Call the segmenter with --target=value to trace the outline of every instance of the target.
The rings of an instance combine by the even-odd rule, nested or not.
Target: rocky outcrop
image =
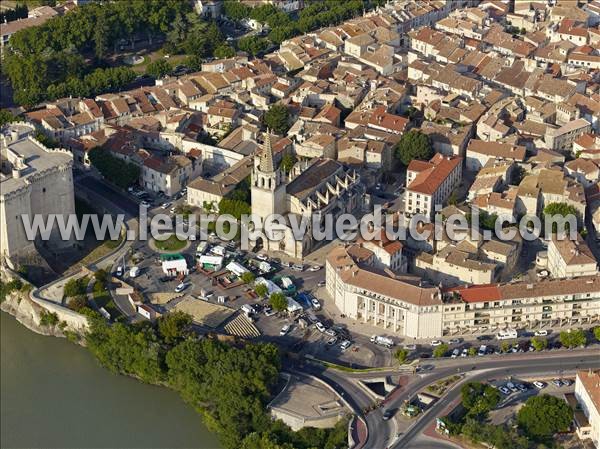
[[[41,325],[42,314],[45,309],[30,299],[28,293],[24,293],[20,291],[16,291],[8,294],[6,298],[0,305],[1,310],[12,315],[23,325],[32,331],[43,335],[61,337],[65,337],[65,333],[60,329],[59,324],[53,325]]]

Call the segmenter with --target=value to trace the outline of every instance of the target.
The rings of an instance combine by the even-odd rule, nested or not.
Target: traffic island
[[[148,244],[151,249],[156,252],[163,254],[175,253],[186,250],[192,243],[187,239],[178,237],[176,234],[171,234],[164,240],[157,240],[153,238],[149,240]]]

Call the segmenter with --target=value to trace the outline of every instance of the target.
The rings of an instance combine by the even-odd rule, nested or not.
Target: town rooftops
[[[524,146],[515,145],[497,142],[490,142],[474,139],[469,142],[467,149],[467,154],[470,152],[480,154],[514,160],[522,161],[525,159],[526,149]]]

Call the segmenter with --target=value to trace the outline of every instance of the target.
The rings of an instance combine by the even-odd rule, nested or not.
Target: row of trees
[[[136,165],[132,163],[126,162],[114,156],[107,150],[101,147],[97,147],[92,149],[89,153],[89,158],[93,166],[107,179],[121,188],[125,188],[134,184],[138,181],[140,174],[140,168]]]
[[[222,444],[225,448],[304,449],[315,447],[330,449],[346,447],[346,430],[347,422],[343,422],[333,430],[305,429],[296,433],[280,421],[273,422],[266,412],[266,406],[278,381],[280,366],[280,357],[277,347],[271,344],[247,344],[241,347],[233,347],[209,338],[198,340],[192,334],[190,316],[179,312],[171,313],[160,318],[155,325],[146,322],[133,325],[118,323],[109,326],[97,313],[89,312],[90,329],[86,339],[89,348],[102,364],[113,372],[131,375],[147,382],[165,384],[178,391],[183,399],[203,415],[210,430],[218,433]]]
[[[233,20],[253,19],[268,26],[270,30],[268,38],[273,43],[278,45],[283,41],[298,35],[312,31],[319,28],[340,23],[360,14],[365,10],[383,2],[355,0],[341,2],[337,0],[330,0],[307,2],[306,6],[298,15],[297,20],[293,20],[290,16],[274,6],[269,4],[253,8],[235,0],[225,0],[224,5],[225,14]]]
[[[104,68],[99,68],[81,78],[73,76],[68,78],[66,81],[54,84],[50,84],[47,88],[45,99],[49,101],[69,96],[84,97],[93,97],[102,93],[113,92],[121,90],[136,78],[135,72],[129,67]]]
[[[5,23],[28,17],[28,8],[26,4],[17,4],[14,9],[8,9],[0,12],[0,23]]]
[[[151,40],[153,35],[167,33],[176,17],[184,15],[192,11],[190,2],[184,2],[177,0],[130,0],[100,4],[93,2],[82,6],[66,15],[54,17],[41,25],[20,30],[11,37],[9,46],[5,50],[3,64],[3,72],[8,76],[14,89],[14,101],[22,105],[32,106],[48,98],[47,88],[51,85],[58,85],[67,82],[70,77],[80,79],[89,72],[102,65],[110,50],[116,53],[120,40],[133,41],[136,36],[143,35]]]

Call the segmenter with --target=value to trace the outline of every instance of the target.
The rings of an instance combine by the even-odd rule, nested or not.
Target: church
[[[256,250],[261,247],[268,251],[279,251],[299,260],[326,242],[314,240],[312,230],[313,220],[317,220],[323,230],[326,216],[331,215],[333,224],[340,215],[354,212],[362,208],[365,191],[357,172],[332,159],[324,158],[316,158],[297,162],[287,175],[275,161],[269,132],[267,132],[262,150],[255,155],[251,187],[252,214],[260,217],[264,224],[265,218],[275,214],[281,215],[287,223],[271,235],[271,240],[264,235],[254,242]],[[299,236],[292,232],[291,221],[294,217],[299,224],[303,218],[309,223],[305,232]]]

